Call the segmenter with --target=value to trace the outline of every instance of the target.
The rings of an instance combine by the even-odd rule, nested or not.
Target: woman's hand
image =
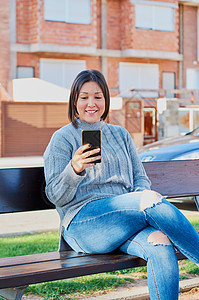
[[[76,174],[78,174],[85,170],[86,168],[91,167],[95,165],[95,161],[101,158],[101,156],[90,157],[90,156],[99,152],[100,150],[100,148],[84,152],[86,150],[90,148],[90,147],[89,143],[78,148],[73,157],[71,161],[71,164]]]

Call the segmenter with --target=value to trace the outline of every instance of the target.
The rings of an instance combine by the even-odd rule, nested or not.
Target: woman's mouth
[[[97,112],[97,110],[87,110],[85,111],[89,114],[93,114]]]

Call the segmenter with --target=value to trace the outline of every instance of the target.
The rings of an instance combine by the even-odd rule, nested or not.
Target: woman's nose
[[[88,102],[88,106],[92,106],[90,107],[95,106],[95,101],[93,100],[96,100],[92,97],[89,97]]]

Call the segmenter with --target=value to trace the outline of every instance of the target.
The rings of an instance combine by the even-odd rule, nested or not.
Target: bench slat
[[[5,267],[0,269],[0,288],[4,288],[16,286],[20,286],[26,284],[30,284],[37,283],[45,281],[57,280],[75,277],[92,274],[97,273],[112,271],[120,269],[124,269],[141,265],[144,265],[145,263],[142,259],[128,255],[124,254],[106,254],[104,255],[87,255],[71,259],[67,259],[56,260],[39,263],[35,263],[26,265]]]
[[[12,266],[12,259],[10,265],[0,268],[0,288],[7,288],[9,287],[26,285],[35,283],[51,281],[76,277],[81,276],[93,274],[99,273],[142,266],[146,264],[146,262],[140,258],[133,256],[121,253],[116,253],[97,255],[82,254],[75,257],[71,257],[67,252],[62,252],[61,258],[60,260],[52,258],[52,254],[47,253],[46,257],[46,261],[17,265]],[[178,253],[178,259],[183,259],[185,258],[182,254]]]
[[[39,254],[25,255],[13,257],[0,258],[0,271],[2,267],[10,266],[11,265],[15,266],[25,264],[41,262],[56,260],[60,260],[62,257],[67,258],[72,258],[81,256],[85,256],[84,255],[83,253],[77,253],[73,251],[69,251],[61,252],[55,251],[57,252],[41,253]]]

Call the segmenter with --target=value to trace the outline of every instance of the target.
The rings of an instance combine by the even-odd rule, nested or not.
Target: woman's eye
[[[98,100],[102,99],[102,97],[96,97],[97,101]]]
[[[86,100],[88,98],[86,97],[81,97],[82,100]]]

